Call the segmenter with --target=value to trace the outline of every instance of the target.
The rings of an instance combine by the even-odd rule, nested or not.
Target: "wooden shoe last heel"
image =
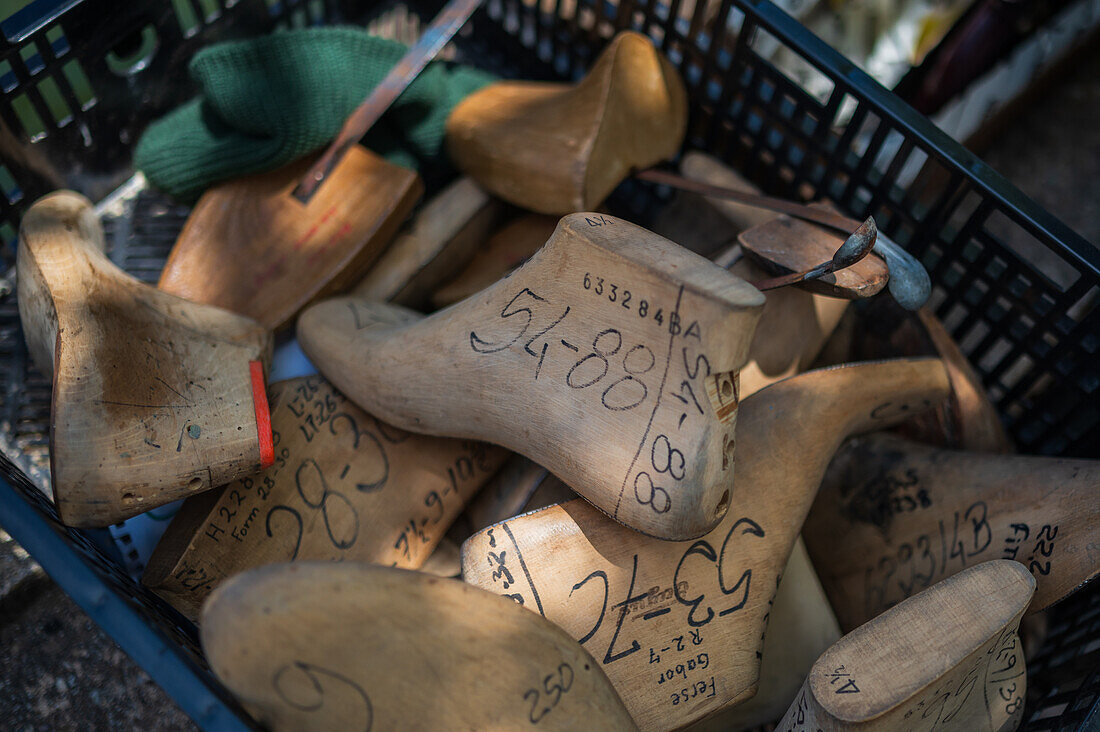
[[[50,448],[54,497],[62,520],[73,526],[107,526],[156,506],[218,486],[256,471],[271,460],[271,436],[261,364],[270,354],[270,334],[254,321],[214,307],[193,303],[144,285],[115,266],[103,252],[103,233],[90,202],[75,192],[63,191],[46,196],[31,207],[21,222],[18,262],[18,302],[30,354],[39,368],[53,375]]]
[[[498,82],[470,95],[454,108],[447,122],[447,148],[456,165],[492,193],[523,208],[540,213],[561,215],[596,208],[631,171],[644,168],[674,156],[682,144],[687,122],[687,96],[677,72],[644,35],[623,31],[610,42],[586,77],[576,85],[517,81]]]

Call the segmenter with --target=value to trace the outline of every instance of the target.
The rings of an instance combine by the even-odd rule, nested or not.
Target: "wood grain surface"
[[[635,728],[599,666],[583,648],[554,625],[498,597],[455,580],[358,563],[305,562],[264,567],[241,574],[219,587],[204,605],[201,633],[203,649],[215,674],[264,727],[277,731],[310,729],[353,730],[509,730],[517,728],[627,730]]]
[[[1004,557],[1022,562],[1035,576],[1038,586],[1031,610],[1045,609],[1100,573],[1100,461],[1043,457],[1015,456],[937,449],[884,434],[854,440],[839,453],[829,468],[803,531],[807,546],[843,628],[852,629],[909,596],[976,563]]]
[[[841,637],[839,626],[807,554],[800,537],[795,542],[789,559],[782,572],[773,603],[768,614],[767,631],[764,637],[757,692],[750,700],[724,709],[703,721],[690,726],[691,732],[734,732],[756,730],[781,718],[820,655]]]
[[[432,294],[443,283],[467,265],[488,239],[501,214],[502,204],[467,177],[459,177],[424,205],[350,293],[368,300],[392,302],[417,309],[426,307]]]
[[[584,501],[573,501],[505,521],[471,537],[463,546],[463,575],[468,583],[506,595],[563,627],[599,660],[640,728],[656,730],[675,729],[752,697],[756,692],[764,633],[779,579],[831,456],[847,434],[876,430],[930,406],[947,395],[947,374],[938,358],[861,364],[808,372],[771,385],[744,400],[739,418],[737,471],[731,509],[718,527],[698,541],[668,542],[644,536],[609,520]]]
[[[609,216],[591,213],[565,216],[546,246],[508,278],[443,311],[414,323],[396,307],[340,297],[309,308],[298,321],[298,336],[303,349],[331,382],[367,411],[406,430],[493,442],[526,455],[551,471],[610,516],[636,530],[669,539],[696,538],[717,524],[730,506],[738,396],[736,373],[743,365],[764,298],[759,291],[714,264],[646,230]]]
[[[318,375],[273,383],[269,390],[276,463],[263,471],[186,502],[153,552],[142,581],[191,619],[197,619],[203,600],[216,585],[246,569],[271,563],[317,559],[362,561],[413,569],[424,564],[465,504],[495,472],[507,456],[506,450],[483,443],[411,434],[384,423],[363,412]]]
[[[677,72],[644,35],[627,31],[618,34],[599,56],[586,77],[575,86],[546,82],[501,81],[472,94],[455,107],[447,121],[446,144],[452,160],[464,172],[494,194],[529,211],[558,215],[595,209],[632,170],[645,168],[676,155],[684,138],[687,121],[687,96]]]
[[[528,214],[519,216],[506,224],[490,237],[484,247],[475,254],[464,269],[434,292],[430,300],[436,308],[444,307],[477,293],[494,283],[522,264],[541,248],[553,233],[559,218],[537,214]]]
[[[309,157],[279,169],[224,182],[209,189],[196,204],[165,265],[158,286],[163,291],[244,314],[275,330],[288,325],[301,308],[318,298],[345,290],[359,280],[390,242],[424,190],[415,172],[389,163],[359,145],[352,147],[305,206],[289,195],[312,161]]]
[[[104,527],[168,502],[200,493],[261,469],[261,442],[270,443],[270,427],[257,420],[267,414],[266,404],[254,402],[254,385],[263,396],[263,363],[270,359],[271,334],[252,320],[218,308],[189,302],[144,284],[117,268],[103,253],[103,232],[89,200],[78,194],[62,190],[37,201],[22,218],[17,266],[19,311],[31,356],[40,369],[53,375],[50,446],[53,493],[61,519],[70,526]]]
[[[919,593],[843,637],[817,660],[794,703],[778,726],[780,732],[869,730],[875,732],[930,732],[934,730],[964,730],[978,732],[1012,732],[1022,722],[1026,692],[1026,670],[1018,632],[1019,623],[1035,589],[1035,581],[1018,562],[996,560],[976,565]]]

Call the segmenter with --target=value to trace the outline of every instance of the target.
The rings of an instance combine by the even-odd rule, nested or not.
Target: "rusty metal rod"
[[[345,121],[339,133],[322,155],[310,168],[299,182],[291,195],[305,205],[351,146],[357,143],[426,66],[442,49],[481,4],[482,0],[450,0],[408,52]]]

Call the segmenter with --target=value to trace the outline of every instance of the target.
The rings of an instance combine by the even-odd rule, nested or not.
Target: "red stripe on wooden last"
[[[271,420],[262,365],[260,361],[249,361],[255,413],[260,447],[261,469],[265,469],[274,463],[274,453]]]

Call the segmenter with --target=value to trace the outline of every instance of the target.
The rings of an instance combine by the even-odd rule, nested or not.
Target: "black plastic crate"
[[[1100,253],[951,139],[766,0],[697,1],[488,0],[456,41],[458,57],[508,76],[577,79],[616,31],[629,28],[649,35],[682,71],[692,103],[687,145],[720,156],[773,194],[805,200],[829,198],[854,217],[874,215],[881,229],[924,261],[935,284],[932,305],[975,365],[1021,452],[1094,457],[1100,444],[1100,309]],[[184,71],[193,51],[212,41],[267,32],[277,26],[367,21],[391,6],[338,0],[149,0],[127,4],[102,0],[36,0],[0,26],[0,357],[0,477],[0,522],[64,588],[205,729],[242,729],[252,724],[205,668],[192,625],[132,580],[81,531],[64,527],[36,486],[48,485],[49,380],[31,367],[22,340],[14,292],[14,238],[20,214],[38,196],[65,185],[100,200],[130,178],[129,151],[146,124],[194,93]],[[1100,590],[1089,587],[1050,612],[1050,635],[1030,668],[1025,730],[1100,728]],[[146,281],[154,281],[188,209],[144,192],[133,203],[132,218],[106,222],[111,257]],[[814,97],[753,51],[762,38],[780,42],[832,83],[828,95]],[[669,191],[628,181],[610,202],[615,211],[644,225]],[[439,0],[406,3],[425,19],[439,10]]]

